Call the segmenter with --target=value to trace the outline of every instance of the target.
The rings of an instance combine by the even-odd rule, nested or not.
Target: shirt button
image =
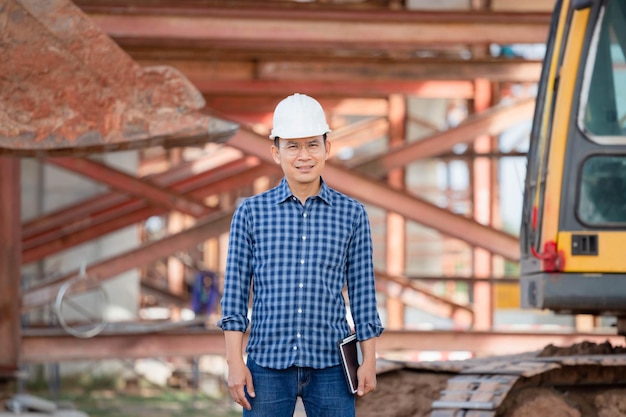
[[[300,283],[299,286],[299,288],[303,288],[303,283]]]
[[[302,309],[298,309],[297,311],[299,315],[300,314],[302,313]]]
[[[303,260],[302,258],[300,261],[301,264],[304,264],[305,262],[304,258]]]
[[[299,333],[297,333],[297,338],[300,338],[301,336],[301,334]]]
[[[302,240],[306,240],[307,239],[306,235],[303,235],[302,238]]]
[[[307,213],[303,213],[303,217],[306,218],[308,216]]]
[[[294,351],[298,349],[297,345],[296,347],[295,345],[293,348]]]

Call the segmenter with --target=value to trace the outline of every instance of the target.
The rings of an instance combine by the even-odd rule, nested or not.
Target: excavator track
[[[626,349],[612,346],[608,343],[598,345],[590,343],[564,348],[549,346],[542,351],[508,356],[480,358],[458,361],[426,362],[410,362],[382,361],[379,367],[379,386],[374,393],[374,398],[379,389],[386,391],[380,399],[370,398],[368,408],[378,402],[378,411],[388,417],[561,417],[611,417],[626,416]],[[357,400],[357,415],[368,417],[365,407],[360,407],[362,401]],[[390,393],[382,384],[395,388],[397,394]],[[414,395],[413,402],[407,395]]]
[[[513,396],[528,388],[547,387],[556,391],[563,386],[570,392],[573,388],[590,390],[600,388],[614,387],[626,383],[626,354],[606,354],[604,355],[562,356],[526,358],[516,360],[504,359],[469,367],[448,380],[446,388],[440,393],[440,399],[432,403],[431,417],[493,417],[501,415],[501,409],[506,400],[511,404]]]

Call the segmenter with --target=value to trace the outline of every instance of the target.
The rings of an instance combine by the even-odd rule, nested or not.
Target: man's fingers
[[[248,380],[247,387],[246,385],[248,395],[253,398],[256,396],[254,386],[251,380],[249,382]]]
[[[244,396],[239,404],[241,405],[248,410],[251,410],[251,406],[249,402],[245,396]]]
[[[251,410],[251,406],[245,395],[235,397],[233,394],[233,398],[236,403],[242,406],[248,410]]]
[[[363,381],[365,382],[360,382],[357,389],[357,395],[359,396],[363,396],[375,390],[376,386],[375,381],[372,383],[368,381]]]
[[[367,382],[365,379],[362,375],[358,375],[357,381],[358,380],[357,394],[358,396],[362,396],[366,394],[367,393],[366,390]]]
[[[238,386],[230,388],[231,396],[236,403],[240,405],[249,410],[251,410],[251,406],[245,394],[243,386],[239,385]],[[254,395],[250,396],[254,397]]]
[[[228,386],[232,399],[237,403],[251,411],[251,405],[248,399],[255,396],[252,380],[252,376],[249,370],[243,361],[236,360],[229,364]],[[246,391],[249,391],[249,397],[246,396]]]

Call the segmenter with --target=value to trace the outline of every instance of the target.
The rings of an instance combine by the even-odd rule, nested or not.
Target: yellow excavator
[[[586,314],[616,317],[617,334],[626,335],[626,0],[556,0],[537,97],[528,157],[521,230],[520,288],[522,308],[540,309],[566,314]],[[357,401],[357,410],[369,415],[428,417],[609,417],[626,416],[626,349],[605,344],[584,343],[568,347],[547,346],[542,351],[503,357],[479,358],[455,362],[386,364],[385,372],[379,372],[379,388],[371,395]]]
[[[521,246],[521,307],[548,309],[559,313],[605,315],[617,317],[617,333],[626,335],[626,0],[558,2],[554,15],[538,93],[528,158],[524,205],[520,238]]]

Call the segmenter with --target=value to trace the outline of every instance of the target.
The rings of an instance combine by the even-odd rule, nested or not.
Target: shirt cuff
[[[217,326],[221,328],[222,330],[227,331],[237,331],[246,332],[249,322],[249,320],[244,316],[225,316],[217,321]]]
[[[358,340],[361,341],[367,340],[374,337],[379,337],[383,333],[384,329],[381,325],[377,324],[363,324],[359,325],[356,325],[355,328]]]

